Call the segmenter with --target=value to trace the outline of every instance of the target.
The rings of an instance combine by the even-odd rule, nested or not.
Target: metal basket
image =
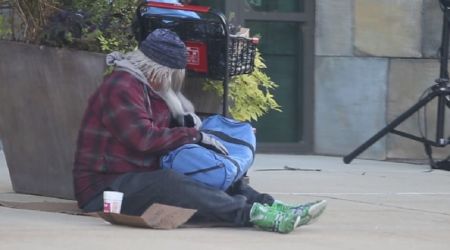
[[[254,69],[254,61],[256,53],[256,46],[259,39],[241,37],[229,35],[228,30],[228,26],[222,13],[204,6],[175,5],[153,2],[149,1],[142,4],[137,11],[137,23],[136,28],[137,38],[140,42],[153,30],[159,28],[166,28],[174,31],[186,43],[188,51],[188,63],[187,67],[189,75],[194,76],[205,77],[216,80],[222,80],[231,76],[251,73]],[[149,8],[161,8],[191,11],[198,13],[200,18],[196,19],[190,18],[179,18],[175,16],[160,15],[148,14]]]
[[[228,61],[229,75],[231,76],[243,74],[248,74],[254,71],[254,64],[256,52],[256,46],[258,42],[258,39],[253,39],[241,37],[236,37],[230,36],[230,39],[228,47],[228,55],[229,59]]]

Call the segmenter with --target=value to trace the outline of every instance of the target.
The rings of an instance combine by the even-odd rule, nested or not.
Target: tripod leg
[[[401,123],[412,115],[429,102],[435,97],[441,93],[435,92],[431,92],[431,93],[411,107],[411,108],[406,111],[373,136],[357,148],[352,152],[343,158],[344,163],[349,164],[351,161],[368,148],[381,138],[394,129]]]

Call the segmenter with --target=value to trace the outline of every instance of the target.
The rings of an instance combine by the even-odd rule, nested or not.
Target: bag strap
[[[228,142],[245,146],[249,148],[252,152],[253,158],[255,155],[255,150],[254,146],[247,142],[243,140],[238,139],[230,136],[220,131],[208,130],[202,130],[202,131],[213,135],[218,137],[223,140]]]
[[[184,175],[188,175],[187,176],[196,174],[201,173],[202,173],[210,171],[224,167],[221,165],[217,165],[215,166],[210,167],[202,169],[201,169],[194,171],[184,173]]]
[[[221,165],[218,165],[202,169],[197,170],[195,171],[189,172],[183,173],[188,176],[197,174],[201,173],[205,173],[211,171],[224,167],[224,164],[219,164]],[[225,155],[220,155],[230,161],[236,168],[237,169],[237,173],[234,179],[233,178],[233,183],[235,182],[237,178],[240,174],[242,170],[241,171],[241,167],[238,162],[233,159],[232,158]]]

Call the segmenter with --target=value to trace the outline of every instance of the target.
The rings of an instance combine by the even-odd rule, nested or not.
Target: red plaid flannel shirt
[[[171,116],[168,107],[164,101],[147,86],[140,82],[129,73],[122,71],[115,71],[105,79],[102,84],[90,98],[81,126],[78,137],[77,146],[73,171],[75,196],[80,207],[84,206],[89,200],[101,192],[119,176],[127,172],[152,171],[159,168],[159,159],[161,155],[184,144],[197,142],[200,138],[199,132],[194,128],[178,127],[170,128]]]

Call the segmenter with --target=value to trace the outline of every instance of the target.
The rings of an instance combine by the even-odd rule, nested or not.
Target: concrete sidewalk
[[[341,158],[316,156],[266,155],[260,154],[257,158],[253,169],[250,173],[252,185],[258,190],[271,193],[280,200],[296,203],[318,199],[328,199],[329,205],[321,220],[315,224],[303,227],[287,235],[260,231],[252,228],[196,228],[169,230],[141,229],[110,225],[98,218],[5,208],[0,206],[0,249],[109,249],[193,249],[305,249],[309,250],[324,249],[425,249],[450,249],[450,172],[440,171],[427,172],[429,166],[376,161],[356,160],[350,165],[343,164]],[[54,201],[58,199],[18,194],[13,193],[4,157],[0,150],[0,201]],[[282,170],[285,166],[304,170]]]

